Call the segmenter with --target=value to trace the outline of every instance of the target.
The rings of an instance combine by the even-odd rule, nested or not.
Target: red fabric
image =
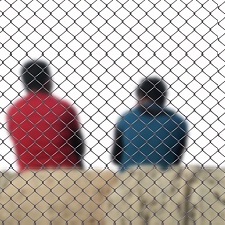
[[[78,160],[73,148],[69,142],[75,131],[79,129],[79,125],[76,113],[67,102],[57,99],[51,95],[46,93],[30,93],[26,96],[18,100],[9,108],[8,114],[8,129],[11,134],[18,159],[19,171],[29,168],[32,169],[39,169],[45,167],[49,167],[54,168],[59,166],[64,167],[74,167]]]

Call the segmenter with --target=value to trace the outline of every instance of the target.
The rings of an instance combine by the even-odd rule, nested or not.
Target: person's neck
[[[155,104],[155,103],[152,99],[146,98],[141,98],[143,99],[139,99],[138,104],[141,105],[151,104]]]
[[[33,90],[28,90],[29,93],[36,94],[49,94],[49,91],[48,91],[44,89],[39,90],[31,89]]]
[[[149,98],[142,98],[144,99],[140,99],[138,102],[138,105],[143,106],[149,105],[154,106],[164,107],[164,102],[156,102],[153,100]]]

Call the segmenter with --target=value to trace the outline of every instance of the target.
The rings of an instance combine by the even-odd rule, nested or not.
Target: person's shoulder
[[[134,120],[138,117],[139,113],[139,112],[138,108],[135,107],[131,109],[126,111],[120,115],[118,120],[118,124],[127,123],[128,123],[133,120]]]
[[[17,111],[23,106],[24,106],[27,101],[27,96],[23,96],[22,98],[21,96],[12,101],[11,105],[9,107],[8,106],[7,113],[11,113],[15,111]]]
[[[52,94],[49,94],[47,98],[46,96],[46,101],[48,101],[50,103],[55,104],[55,106],[59,106],[60,105],[64,107],[65,108],[70,108],[72,104],[68,103],[70,102],[68,101],[64,98],[61,98],[56,95]]]
[[[187,128],[188,124],[186,119],[185,118],[180,112],[170,109],[165,109],[165,113],[171,121],[175,122],[177,125],[182,126],[185,128]]]
[[[185,119],[183,115],[179,112],[174,110],[175,111],[171,110],[166,110],[166,113],[171,119],[179,121],[184,121]]]
[[[58,103],[62,105],[66,108],[68,108],[72,107],[72,103],[71,105],[70,102],[64,98],[59,98],[55,96],[53,96]]]
[[[71,114],[77,114],[77,111],[73,103],[68,100],[64,98],[60,98],[56,96],[51,95],[53,96],[51,97],[55,99],[54,100],[57,104],[58,108],[59,106],[65,110],[65,112],[67,112]]]

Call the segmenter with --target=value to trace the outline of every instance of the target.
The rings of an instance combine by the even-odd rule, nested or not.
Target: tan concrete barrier
[[[30,171],[25,172],[16,177],[11,175],[11,178],[5,180],[6,174],[0,180],[3,190],[0,196],[0,221],[4,221],[4,225],[12,225],[16,224],[25,225],[29,224],[44,225],[72,224],[81,225],[126,225],[130,224],[147,225],[165,225],[170,224],[189,225],[193,224],[200,225],[220,225],[225,223],[225,175],[224,170],[220,168],[182,167],[172,167],[166,171],[162,171],[158,168],[150,166],[143,166],[138,168],[134,167],[127,171],[122,173],[116,173],[106,170],[100,171],[90,170],[86,171],[68,170],[50,170],[34,172]]]
[[[185,168],[179,167],[173,167],[166,171],[161,171],[157,168],[145,166],[137,168],[134,167],[128,171],[118,175],[119,182],[115,190],[109,197],[110,206],[108,215],[111,218],[108,224],[113,224],[113,219],[115,219],[117,225],[137,224],[142,225],[146,224],[153,225],[169,225],[173,224],[186,225],[218,225],[225,224],[225,171],[220,168],[202,168],[197,166],[193,166]]]
[[[19,175],[13,171],[0,171],[0,193],[10,184],[10,180],[11,181],[17,176]]]
[[[193,175],[192,180],[188,184],[189,189],[189,193],[187,197],[187,203],[189,208],[188,213],[189,224],[202,225],[202,224],[207,225],[218,225],[225,224],[225,170],[220,168],[198,168]]]
[[[112,190],[111,185],[115,184],[115,178],[113,173],[109,171],[102,171],[98,172],[93,170],[85,171],[85,172],[74,170],[49,170],[45,171],[33,172],[29,171],[25,172],[15,178],[3,191],[0,195],[0,200],[1,204],[0,211],[0,221],[4,221],[4,225],[29,225],[33,224],[38,225],[55,225],[74,224],[78,225],[93,224],[105,225],[105,217],[106,211],[105,200]]]
[[[111,206],[108,214],[111,219],[116,219],[118,225],[139,224],[139,225],[150,224],[158,225],[167,224],[179,224],[181,225],[186,223],[187,207],[186,202],[186,195],[188,191],[187,181],[191,180],[192,172],[179,167],[175,167],[167,171],[162,172],[159,168],[145,166],[138,169],[135,167],[124,173],[119,174],[118,177],[120,181],[114,191],[109,197],[109,199]],[[112,220],[110,224],[113,224]]]

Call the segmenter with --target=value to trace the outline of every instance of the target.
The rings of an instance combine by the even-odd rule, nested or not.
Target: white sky
[[[1,142],[1,157],[0,169],[7,169],[11,165],[15,169],[14,154],[10,150],[12,146],[5,124],[5,117],[6,109],[17,96],[24,94],[22,83],[19,79],[19,71],[21,64],[29,58],[45,58],[51,62],[51,68],[55,85],[55,96],[68,99],[78,110],[83,128],[87,145],[86,166],[103,167],[110,162],[110,154],[112,142],[112,130],[117,120],[118,115],[130,108],[136,103],[133,91],[140,80],[152,74],[157,74],[163,77],[169,86],[168,104],[187,118],[190,130],[188,148],[184,158],[184,164],[224,165],[225,159],[225,118],[224,114],[225,108],[224,48],[225,30],[225,4],[212,1],[166,1],[125,1],[75,1],[75,5],[68,1],[35,1],[9,1],[0,1],[0,13],[1,27],[0,37],[1,81],[0,102],[1,112],[0,117],[2,126],[0,130]],[[110,163],[109,167],[114,168]]]

